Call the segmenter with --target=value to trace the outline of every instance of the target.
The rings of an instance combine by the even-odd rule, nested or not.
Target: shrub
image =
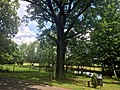
[[[97,81],[98,83],[97,79],[97,75],[95,74],[94,73],[91,79],[91,83],[94,89],[95,88],[97,87]]]
[[[1,65],[0,67],[0,71],[2,71],[3,67]]]

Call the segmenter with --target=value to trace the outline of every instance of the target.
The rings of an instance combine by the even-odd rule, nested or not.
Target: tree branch
[[[90,0],[90,1],[87,5],[83,10],[79,10],[78,14],[74,17],[77,18],[86,11],[88,7],[89,7],[93,0]],[[65,31],[65,36],[67,36],[67,35],[71,29],[74,25],[75,24],[75,20],[73,20],[71,24],[69,26],[66,32]]]
[[[73,21],[69,26],[66,32],[65,31],[65,36],[67,36],[67,35],[72,27],[73,27],[75,21],[73,19]]]
[[[78,35],[82,32],[79,32],[75,33],[72,35],[66,37],[66,39],[70,38],[74,38],[73,37]]]
[[[64,10],[64,5],[62,5],[62,1],[60,4],[57,0],[53,0],[56,4],[57,6],[60,10],[60,14],[61,16],[61,12],[65,18],[66,16]]]
[[[69,13],[71,9],[71,7],[73,0],[70,0],[67,13]]]
[[[58,43],[57,39],[54,39],[56,38],[49,34],[46,35],[51,38],[56,44]]]
[[[60,5],[58,1],[57,0],[53,0],[56,4],[58,7],[59,9],[60,7]]]
[[[79,3],[81,0],[78,0],[75,4],[72,9],[69,9],[67,13],[69,13],[73,11]],[[70,6],[71,6],[72,2],[71,2]],[[70,8],[72,7],[68,7]]]
[[[90,0],[90,1],[83,10],[79,10],[79,12],[76,16],[77,18],[87,10],[87,9],[91,4],[93,0]]]
[[[56,18],[56,16],[54,12],[54,10],[52,6],[51,0],[45,0],[47,1],[47,5],[49,8],[51,12],[53,17]]]
[[[40,19],[43,19],[48,21],[52,23],[56,23],[54,21],[50,20],[50,18],[49,17],[45,17],[45,15],[37,15],[40,16]]]
[[[28,2],[39,7],[51,16],[53,15],[46,9],[40,6],[41,5],[37,3],[37,2],[29,0],[21,0],[24,1]],[[44,4],[48,4],[44,1],[42,0],[40,1],[43,1]]]

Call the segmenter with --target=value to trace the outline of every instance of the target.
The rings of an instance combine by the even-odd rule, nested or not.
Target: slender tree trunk
[[[66,74],[68,71],[68,64],[66,64]]]
[[[117,76],[115,68],[114,63],[112,63],[112,67],[115,78],[117,78]]]
[[[78,63],[78,75],[80,71],[80,65]]]
[[[30,66],[34,66],[34,62],[30,64],[32,65]]]
[[[115,59],[111,57],[110,56],[111,62],[113,73],[116,79],[117,77],[117,75],[114,62],[116,61],[112,61]]]
[[[56,74],[56,63],[54,63],[53,68],[54,66],[54,71],[53,76],[55,80]]]
[[[83,66],[81,66],[81,75],[83,75]]]
[[[105,63],[103,62],[101,67],[102,71],[101,69],[103,75],[105,75]]]
[[[39,63],[39,73],[41,69],[40,65],[40,61]]]

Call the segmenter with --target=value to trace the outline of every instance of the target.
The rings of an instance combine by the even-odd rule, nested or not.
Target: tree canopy
[[[5,37],[11,37],[15,35],[17,33],[18,29],[18,22],[17,11],[15,10],[17,10],[19,5],[17,0],[13,1],[15,0],[1,0],[0,3],[0,35],[3,35]]]
[[[50,38],[54,40],[57,46],[57,54],[56,77],[60,79],[63,78],[64,78],[64,68],[65,54],[67,42],[68,37],[69,38],[71,38],[79,34],[84,30],[84,33],[87,29],[87,25],[84,21],[85,17],[83,17],[83,13],[91,6],[94,0],[58,0],[60,1],[56,0],[23,0],[31,3],[30,4],[28,7],[28,10],[27,10],[31,17],[29,17],[33,20],[36,20],[38,22],[39,26],[38,25],[40,32],[41,30],[43,34],[47,34]],[[45,28],[46,23],[49,23],[47,22],[51,22],[51,24],[50,28]],[[54,36],[49,33],[52,30],[54,34]]]
[[[15,36],[15,35],[18,31],[18,20],[17,13],[16,9],[17,10],[19,5],[17,0],[1,0],[0,3],[0,60],[4,60],[6,58],[7,60],[7,57],[11,57],[11,53],[12,53],[14,49],[13,48],[15,47],[15,43],[12,41],[11,40],[12,37]]]
[[[95,13],[96,17],[97,17],[92,24],[94,25],[94,29],[91,34],[91,41],[93,45],[94,50],[92,51],[94,56],[93,57],[97,59],[96,63],[102,63],[102,65],[105,65],[112,66],[112,69],[115,70],[114,66],[115,67],[116,67],[115,65],[115,61],[117,61],[117,57],[120,57],[120,52],[119,54],[120,48],[120,0],[108,0],[110,1],[105,1],[105,5],[104,3],[103,6],[96,6],[97,11],[94,10],[91,12]],[[115,75],[115,72],[114,73]]]
[[[30,17],[25,16],[27,21],[29,17],[32,20],[36,20],[38,23],[39,31],[43,34],[40,34],[39,39],[43,39],[42,38],[47,36],[51,38],[55,43],[56,44],[53,44],[57,46],[57,58],[56,73],[56,77],[60,79],[64,78],[64,72],[65,56],[66,48],[69,44],[70,40],[74,38],[80,38],[81,40],[81,36],[86,35],[87,31],[91,31],[91,37],[90,37],[92,44],[96,46],[96,50],[98,49],[97,53],[100,51],[98,50],[104,51],[103,49],[104,45],[106,48],[110,47],[106,45],[112,44],[110,43],[113,42],[110,38],[111,38],[112,33],[111,35],[107,35],[111,33],[107,33],[110,32],[113,30],[112,34],[113,33],[115,34],[114,30],[119,30],[118,27],[119,29],[119,0],[101,0],[103,1],[97,0],[23,0],[31,3],[28,6],[27,12],[30,14]],[[86,43],[80,42],[76,44],[85,46],[86,50],[87,48],[86,45],[90,43]],[[81,52],[81,56],[82,58],[82,53],[89,54],[85,52],[84,53],[84,49],[79,49],[78,52],[82,51]],[[99,43],[99,45],[103,45],[102,48],[97,46],[97,43]],[[108,44],[101,44],[104,42],[109,42]],[[104,37],[104,40],[103,40],[99,40],[103,38]],[[46,25],[49,25],[49,27],[46,27]],[[103,51],[101,54],[104,55]],[[100,36],[101,38],[99,39],[98,37]],[[76,51],[75,47],[74,50]],[[114,36],[113,34],[112,38]],[[106,41],[103,41],[105,40],[106,38]],[[114,46],[110,46],[111,47],[113,47]],[[95,54],[96,53],[92,54],[95,55]],[[118,21],[115,20],[117,20],[118,18]],[[97,33],[96,35],[94,34]]]

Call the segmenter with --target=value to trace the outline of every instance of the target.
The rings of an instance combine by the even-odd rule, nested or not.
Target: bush
[[[0,66],[0,72],[10,72],[10,70],[7,66],[7,68],[2,68],[4,67]]]
[[[95,74],[94,73],[91,79],[91,83],[94,89],[95,87],[96,89],[98,81],[97,80],[97,75]]]
[[[0,67],[0,71],[2,71],[3,67],[1,65]]]

